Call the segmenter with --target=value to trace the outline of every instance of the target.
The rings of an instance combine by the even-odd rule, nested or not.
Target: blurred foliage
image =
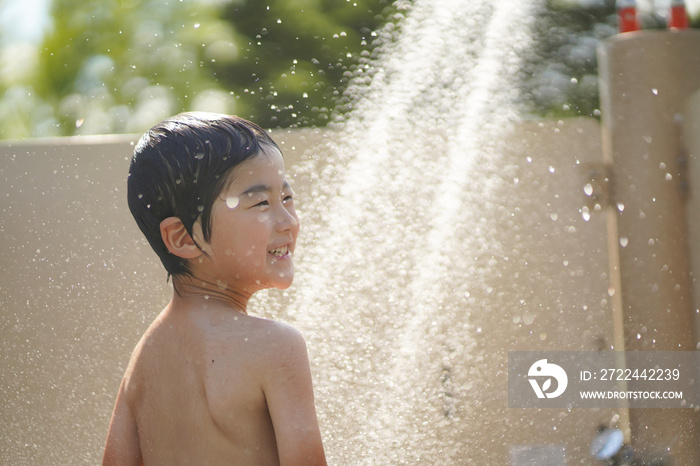
[[[167,116],[184,110],[204,110],[239,114],[267,127],[326,124],[347,84],[346,72],[354,61],[371,46],[370,35],[393,10],[388,0],[198,0],[53,0],[51,14],[53,26],[39,46],[34,73],[21,83],[0,80],[3,99],[0,109],[0,122],[11,121],[10,125],[0,125],[0,138],[103,133],[141,132]]]
[[[524,93],[527,97],[530,110],[533,114],[551,117],[582,116],[600,116],[599,107],[596,48],[599,41],[617,32],[617,21],[614,0],[601,0],[597,2],[588,2],[585,7],[576,2],[561,0],[548,0],[546,8],[535,24],[536,43],[532,57],[525,66],[529,77],[524,80]]]
[[[355,68],[373,56],[374,31],[401,17],[390,0],[151,0],[51,0],[52,27],[37,47],[22,43],[3,48],[0,57],[0,138],[14,138],[81,134],[141,132],[167,116],[183,110],[203,110],[237,114],[269,127],[324,125],[349,107],[347,98],[342,95]],[[536,46],[525,67],[522,93],[529,112],[539,116],[599,116],[595,47],[600,40],[616,32],[614,0],[548,0],[535,25]],[[642,20],[644,27],[664,27],[665,18],[647,14]]]
[[[239,99],[247,115],[265,125],[282,126],[325,124],[336,107],[347,84],[351,67],[363,53],[367,54],[371,46],[372,33],[391,15],[393,9],[387,0],[364,0],[269,0],[265,2],[252,0],[229,3],[221,16],[231,24],[239,34],[243,47],[242,52],[211,65],[218,78],[227,88],[244,90]]]

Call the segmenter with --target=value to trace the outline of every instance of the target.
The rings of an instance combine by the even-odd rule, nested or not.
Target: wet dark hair
[[[200,217],[204,240],[208,242],[211,238],[211,213],[214,202],[225,188],[233,169],[243,162],[270,148],[280,150],[267,133],[256,124],[235,116],[200,112],[180,113],[164,120],[145,133],[136,146],[130,165],[128,179],[128,205],[139,227],[158,256],[170,276],[192,275],[187,260],[170,253],[162,240],[160,229],[161,222],[168,217],[178,217],[188,232],[192,237],[194,224]]]

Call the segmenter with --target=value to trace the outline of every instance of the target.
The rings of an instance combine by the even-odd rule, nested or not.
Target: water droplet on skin
[[[614,296],[615,292],[615,288],[611,287],[609,287],[607,291],[609,296]]]
[[[591,196],[593,193],[593,186],[589,183],[587,183],[584,187],[584,192],[587,196]]]
[[[620,240],[619,240],[621,247],[625,248],[628,244],[628,238],[626,237],[620,237]]]
[[[226,204],[228,208],[233,209],[238,206],[239,202],[239,198],[236,196],[230,196],[226,198]]]
[[[226,290],[227,288],[227,283],[219,280],[217,280],[217,286],[222,290]]]
[[[651,237],[648,241],[648,245],[650,246],[654,246],[655,244],[655,240],[652,238]]]
[[[525,313],[522,319],[524,324],[527,325],[531,325],[534,321],[536,316],[534,315],[536,314],[529,313]]]
[[[666,181],[671,181],[673,178],[671,174],[670,173],[666,173],[665,177]]]
[[[204,209],[204,205],[198,205],[197,208],[198,212],[200,212],[201,213]]]
[[[555,168],[553,166],[549,166],[548,169],[548,170],[550,173],[554,173],[555,172]]]
[[[644,141],[648,143],[649,145],[652,141],[652,137],[650,136],[643,136]]]
[[[658,89],[656,88],[652,88],[652,90],[651,90],[654,95],[658,95]]]
[[[556,221],[558,218],[558,214],[556,213],[552,213],[551,212],[550,217],[553,221]]]
[[[625,208],[625,205],[622,203],[617,203],[617,210],[618,208],[619,212],[623,212]]]

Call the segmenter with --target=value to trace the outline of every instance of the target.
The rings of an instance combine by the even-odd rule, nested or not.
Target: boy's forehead
[[[264,181],[268,184],[274,181],[280,182],[287,186],[285,178],[285,168],[283,159],[279,151],[275,149],[269,149],[243,162],[233,170],[230,187],[236,189],[244,189],[251,184],[255,184]]]

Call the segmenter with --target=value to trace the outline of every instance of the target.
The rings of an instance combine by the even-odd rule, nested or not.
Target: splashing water
[[[495,193],[505,181],[499,152],[515,116],[513,84],[520,70],[520,58],[530,43],[530,23],[535,5],[531,1],[433,0],[415,2],[397,25],[391,24],[379,35],[380,46],[374,60],[360,63],[349,91],[354,110],[343,123],[329,159],[307,167],[310,177],[319,177],[302,208],[306,220],[295,283],[287,313],[306,334],[314,368],[319,375],[315,380],[320,422],[328,437],[324,440],[332,463],[414,464],[459,457],[461,427],[469,416],[464,400],[471,383],[466,377],[474,344],[469,316],[478,297],[492,292],[483,274],[502,253],[493,235],[493,215],[499,208]]]

